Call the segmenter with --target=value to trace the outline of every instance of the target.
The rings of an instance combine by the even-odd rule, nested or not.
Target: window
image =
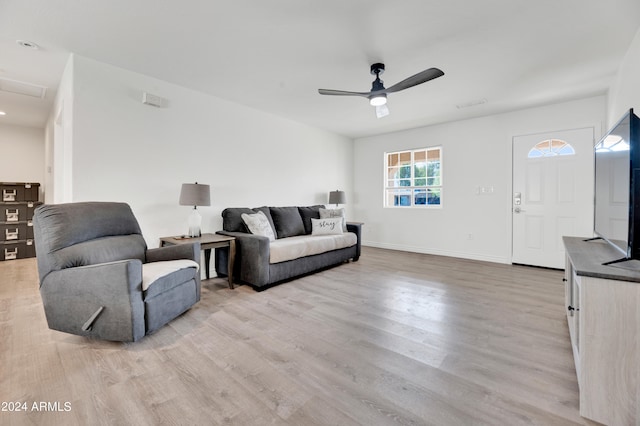
[[[552,139],[550,140],[545,140],[538,143],[530,150],[528,154],[528,158],[534,158],[549,157],[561,155],[575,155],[575,151],[573,147],[568,143],[564,141],[557,139]]]
[[[441,206],[442,188],[442,147],[435,147],[389,153],[385,153],[385,207],[418,207]]]

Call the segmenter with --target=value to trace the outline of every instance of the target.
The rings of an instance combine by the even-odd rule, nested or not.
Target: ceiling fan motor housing
[[[378,77],[384,72],[385,68],[384,64],[380,63],[376,63],[371,65],[371,74],[376,76],[376,79],[372,83],[371,93],[376,91],[385,90],[383,83],[385,83]],[[370,100],[373,96],[369,96]],[[383,96],[386,98],[386,95]]]
[[[382,63],[375,63],[371,65],[370,70],[370,74],[378,76],[379,74],[383,74],[385,70],[385,65]]]

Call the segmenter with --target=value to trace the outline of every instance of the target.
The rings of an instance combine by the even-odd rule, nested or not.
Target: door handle
[[[522,213],[526,212],[524,211],[526,210],[522,210],[520,207],[516,206],[515,208],[514,206],[513,212],[517,214]]]

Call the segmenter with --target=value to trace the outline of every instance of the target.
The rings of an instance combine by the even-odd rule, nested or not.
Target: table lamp
[[[192,238],[201,236],[201,226],[202,218],[196,207],[199,206],[210,206],[210,186],[205,184],[198,184],[197,182],[193,184],[186,183],[182,184],[179,201],[180,205],[194,206],[188,219],[189,231],[188,236]]]
[[[343,191],[337,190],[335,191],[331,191],[329,194],[329,204],[336,204],[336,208],[339,204],[346,204],[346,199],[345,192]]]

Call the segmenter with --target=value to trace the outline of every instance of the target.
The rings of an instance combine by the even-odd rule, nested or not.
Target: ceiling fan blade
[[[370,94],[370,92],[359,92],[343,91],[339,90],[323,89],[318,89],[319,94],[324,95],[348,96],[357,96],[368,97]]]
[[[386,89],[386,93],[391,93],[396,92],[421,84],[444,75],[444,72],[437,68],[429,68],[410,77]]]

